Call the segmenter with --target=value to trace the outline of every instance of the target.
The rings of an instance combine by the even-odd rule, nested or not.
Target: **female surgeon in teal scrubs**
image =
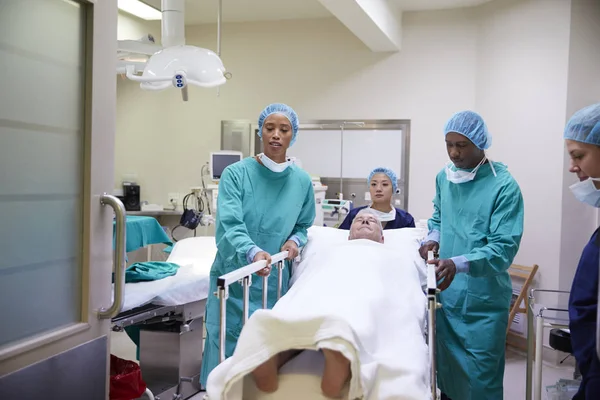
[[[315,216],[315,200],[311,178],[305,171],[287,161],[286,151],[296,140],[299,127],[298,118],[294,110],[284,104],[271,104],[261,112],[258,122],[258,134],[263,143],[264,153],[254,157],[249,157],[226,168],[220,178],[216,225],[216,242],[218,251],[210,273],[210,287],[206,313],[206,325],[207,331],[200,379],[202,386],[206,387],[208,375],[219,364],[219,301],[213,294],[217,289],[217,277],[259,260],[267,260],[267,266],[271,261],[270,255],[287,250],[290,260],[298,256],[298,248],[306,244],[307,230],[313,223]],[[243,303],[242,286],[235,284],[229,287],[229,297],[227,301],[226,358],[233,354],[242,327]],[[268,267],[256,274],[263,276],[269,274],[268,307],[272,308],[277,299],[278,270]],[[254,279],[250,291],[250,315],[262,306],[262,279]],[[283,293],[287,292],[290,272],[287,267],[283,272]]]
[[[598,303],[598,293],[600,258],[600,228],[598,228],[584,248],[575,275],[570,293],[569,306],[569,325],[573,352],[582,375],[582,380],[579,391],[573,399],[579,400],[600,399],[600,361],[596,353],[596,330]],[[587,107],[575,113],[568,122],[564,132],[567,149],[571,158],[570,172],[575,173],[580,182],[569,187],[578,200],[593,207],[600,208],[600,103]]]

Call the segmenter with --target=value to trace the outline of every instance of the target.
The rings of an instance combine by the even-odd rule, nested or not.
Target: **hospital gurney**
[[[228,296],[229,287],[233,284],[241,283],[243,290],[243,323],[247,323],[249,316],[249,301],[250,287],[252,283],[252,274],[266,267],[266,261],[259,261],[241,268],[237,270],[219,277],[217,283],[217,296],[220,302],[220,333],[219,337],[220,355],[220,362],[225,361],[225,353],[226,303]],[[435,347],[435,322],[436,310],[439,306],[437,299],[438,292],[434,266],[427,266],[427,296],[428,310],[427,339],[429,351],[431,394],[430,399],[438,399],[438,394],[436,378]],[[278,270],[277,276],[279,277],[277,294],[279,299],[281,295],[282,281],[281,277],[282,270],[286,267],[283,261],[287,256],[288,252],[282,252],[272,256],[272,263]],[[263,308],[266,308],[267,302],[267,284],[269,277],[263,277],[263,286],[262,300]],[[303,399],[310,400],[302,391],[302,385],[298,386],[298,395],[301,395]],[[204,400],[216,400],[205,395]],[[434,255],[431,251],[428,259],[433,259]],[[291,400],[288,396],[286,399]]]
[[[155,281],[124,284],[120,313],[112,319],[112,330],[121,332],[125,327],[140,326],[139,349],[139,359],[144,381],[157,398],[168,399],[186,399],[200,391],[199,376],[202,360],[203,338],[203,321],[209,286],[209,273],[216,254],[216,246],[214,237],[192,237],[177,242],[167,261],[181,265],[176,275]],[[124,279],[124,274],[115,279]]]

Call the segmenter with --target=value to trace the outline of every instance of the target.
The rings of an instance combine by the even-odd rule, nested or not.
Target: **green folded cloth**
[[[135,263],[126,269],[125,276],[125,282],[130,283],[159,280],[176,274],[179,268],[179,265],[167,262],[149,261],[151,262],[145,262]]]

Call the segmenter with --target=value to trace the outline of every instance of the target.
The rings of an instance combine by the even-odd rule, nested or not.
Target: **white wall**
[[[566,118],[570,118],[573,113],[590,104],[600,102],[600,2],[596,0],[573,0],[571,14],[571,29]],[[575,199],[568,187],[577,181],[574,175],[568,172],[570,161],[568,154],[563,150],[562,214],[562,227],[560,267],[560,289],[569,290],[582,249],[589,239],[591,234],[600,224],[600,211],[581,203]]]
[[[490,153],[493,159],[506,163],[521,187],[525,203],[525,229],[520,252],[514,262],[524,265],[539,264],[538,283],[541,287],[556,289],[559,284],[559,264],[561,245],[561,211],[562,203],[564,142],[562,138],[562,129],[565,123],[565,106],[567,99],[567,82],[569,61],[570,1],[557,0],[537,1],[504,0],[491,2],[480,8],[477,74],[476,108],[485,118],[493,136],[493,144]]]

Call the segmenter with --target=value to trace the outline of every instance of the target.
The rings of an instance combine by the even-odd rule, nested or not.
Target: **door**
[[[113,190],[114,140],[116,121],[116,84],[115,61],[117,37],[117,0],[0,0],[0,303],[3,316],[0,326],[0,399],[70,399],[103,400],[107,398],[110,319],[99,311],[111,307],[113,212],[111,207],[101,205],[102,195]]]

